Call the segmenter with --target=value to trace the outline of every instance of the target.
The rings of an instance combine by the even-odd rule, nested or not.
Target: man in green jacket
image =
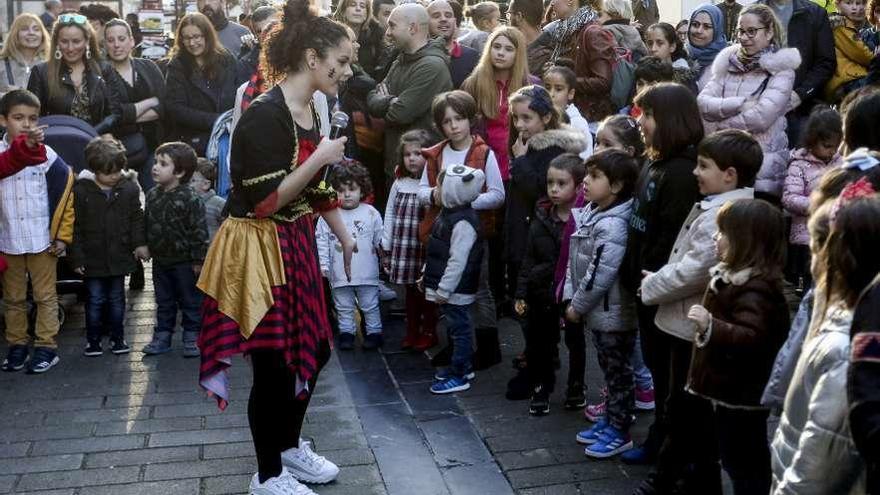
[[[400,53],[385,78],[368,96],[367,101],[370,114],[385,121],[384,160],[386,175],[392,177],[396,157],[395,153],[401,134],[413,129],[432,130],[431,105],[434,97],[440,93],[452,90],[448,56],[444,39],[438,38],[429,40],[429,17],[425,8],[417,4],[404,4],[395,8],[390,15],[386,33]]]

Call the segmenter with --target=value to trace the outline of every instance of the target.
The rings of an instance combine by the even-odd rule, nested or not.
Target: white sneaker
[[[283,467],[279,476],[268,479],[265,483],[260,483],[258,473],[253,476],[250,485],[250,495],[318,495],[304,485],[300,483]]]
[[[292,476],[300,481],[309,483],[324,484],[335,480],[339,472],[339,468],[334,464],[323,457],[313,452],[309,443],[302,442],[300,448],[292,448],[282,452],[281,457],[282,463],[289,471]]]

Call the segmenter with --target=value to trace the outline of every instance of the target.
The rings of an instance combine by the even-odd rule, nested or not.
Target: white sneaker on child
[[[252,479],[250,484],[249,491],[250,495],[318,495],[306,486],[298,482],[286,469],[282,467],[282,471],[280,475],[269,479],[264,483],[259,483],[259,473],[255,474]]]
[[[324,457],[312,452],[310,443],[304,442],[300,442],[301,447],[289,449],[281,453],[282,464],[289,469],[290,474],[298,480],[309,483],[324,484],[335,480],[339,472],[339,468]]]

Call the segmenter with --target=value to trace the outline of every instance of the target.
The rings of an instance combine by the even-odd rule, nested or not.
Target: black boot
[[[483,327],[475,329],[476,343],[476,352],[474,353],[473,366],[475,370],[484,370],[501,362],[501,354],[497,328],[493,327]]]

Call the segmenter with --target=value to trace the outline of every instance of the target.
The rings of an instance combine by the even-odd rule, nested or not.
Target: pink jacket
[[[760,67],[749,72],[741,73],[732,71],[730,59],[740,48],[738,43],[721,50],[713,63],[711,80],[697,97],[707,135],[716,131],[731,128],[744,130],[752,134],[760,144],[764,153],[764,160],[756,179],[755,190],[779,197],[782,193],[782,188],[789,155],[785,115],[793,107],[792,100],[795,70],[802,63],[798,49],[786,48],[764,55],[760,61]]]
[[[821,177],[828,168],[839,165],[842,160],[840,155],[836,154],[828,164],[817,158],[804,147],[791,152],[791,159],[785,180],[782,201],[783,207],[792,215],[792,223],[789,240],[792,244],[803,245],[809,245],[809,235],[807,224],[810,194],[818,184]]]

